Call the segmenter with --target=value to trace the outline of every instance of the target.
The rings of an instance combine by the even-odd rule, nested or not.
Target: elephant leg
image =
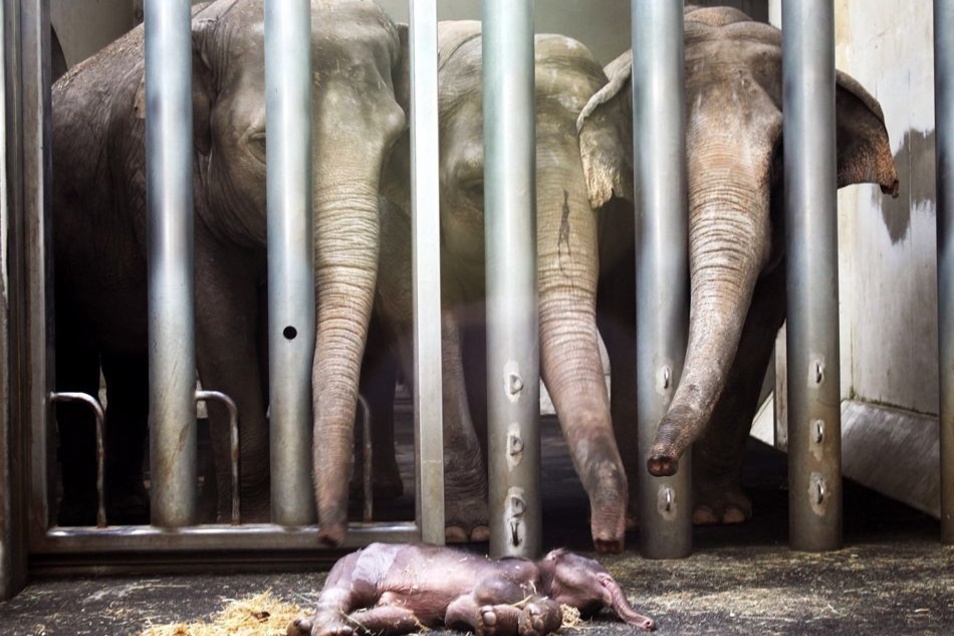
[[[149,498],[143,482],[143,468],[148,430],[149,393],[148,378],[148,358],[146,354],[110,353],[102,354],[101,363],[107,391],[106,428],[106,492],[107,514],[111,523],[126,524],[149,524]]]
[[[703,436],[695,442],[693,449],[693,486],[694,504],[693,521],[698,525],[739,523],[751,518],[752,510],[751,502],[742,490],[741,475],[746,443],[756,411],[765,373],[773,351],[776,337],[785,317],[785,266],[780,264],[757,284],[741,336],[739,348],[724,391],[714,410],[711,422]]]
[[[370,407],[373,493],[375,499],[393,499],[403,495],[403,485],[396,456],[394,428],[394,400],[398,366],[391,349],[379,316],[373,313],[360,377],[360,393]],[[352,497],[363,497],[362,479],[364,464],[362,419],[363,415],[359,408],[355,432],[355,466],[351,487]]]
[[[443,310],[442,315],[442,363],[443,383],[445,502],[445,537],[448,542],[461,542],[466,541],[481,542],[489,540],[488,484],[484,454],[471,417],[461,349],[462,341],[458,314],[452,310]]]
[[[642,465],[639,459],[637,442],[638,438],[637,424],[638,420],[637,401],[635,314],[626,316],[624,311],[599,315],[599,329],[609,356],[611,373],[610,404],[614,435],[625,470],[629,487],[626,520],[627,530],[634,530],[638,524],[638,486]]]
[[[614,200],[603,213],[601,219],[605,226],[601,231],[601,274],[597,291],[597,315],[598,327],[609,357],[611,373],[610,404],[614,435],[625,470],[628,484],[628,498],[626,524],[628,530],[634,530],[638,524],[638,482],[644,471],[637,448],[638,430],[636,360],[637,356],[636,331],[635,249],[632,243],[634,216],[632,210],[622,202]]]
[[[259,318],[257,300],[258,283],[262,269],[261,259],[234,246],[223,246],[204,234],[196,233],[196,318],[198,371],[204,388],[223,392],[235,401],[239,413],[241,514],[243,522],[267,521],[270,516],[269,445],[258,350]],[[211,401],[207,406],[217,488],[217,517],[219,521],[229,520],[231,512],[231,460],[228,413],[224,406]]]
[[[73,402],[56,403],[55,409],[58,435],[58,454],[62,487],[62,497],[58,506],[57,521],[60,526],[76,526],[95,525],[97,508],[95,419],[88,405]],[[94,350],[60,334],[56,343],[56,388],[58,392],[81,392],[98,397],[100,380],[98,356]]]
[[[395,605],[382,604],[369,609],[351,613],[347,618],[348,623],[356,627],[360,633],[389,635],[396,635],[427,631],[426,626],[422,624],[413,610],[407,607]]]

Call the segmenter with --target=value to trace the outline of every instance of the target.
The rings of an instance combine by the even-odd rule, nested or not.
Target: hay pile
[[[269,591],[246,598],[229,601],[223,610],[213,616],[211,623],[199,622],[188,624],[153,625],[144,630],[140,636],[284,636],[288,624],[302,612],[299,606],[287,603],[273,597]]]
[[[139,636],[283,636],[289,623],[303,612],[298,605],[287,603],[273,597],[269,591],[242,599],[228,601],[224,609],[213,616],[210,623],[202,622],[183,624],[152,625],[145,629]],[[563,621],[561,628],[579,628],[584,624],[577,609],[566,605],[562,605]]]

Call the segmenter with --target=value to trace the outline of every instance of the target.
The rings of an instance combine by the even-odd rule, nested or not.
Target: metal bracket
[[[231,470],[232,504],[232,525],[240,525],[239,471],[240,467],[238,412],[235,402],[227,395],[219,391],[203,390],[196,390],[195,395],[195,402],[214,400],[220,402],[226,406],[229,414],[230,436]]]
[[[107,524],[105,505],[104,484],[105,462],[105,445],[104,441],[105,427],[105,416],[101,405],[95,397],[83,392],[50,392],[49,397],[51,403],[62,402],[81,402],[87,405],[93,410],[96,421],[95,427],[97,472],[96,480],[97,500],[97,528],[105,528]]]

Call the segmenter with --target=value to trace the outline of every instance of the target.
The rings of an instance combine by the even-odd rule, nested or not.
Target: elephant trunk
[[[623,548],[627,491],[625,473],[614,438],[595,318],[595,303],[598,268],[596,213],[589,206],[582,175],[568,174],[559,179],[547,178],[539,186],[538,257],[539,314],[542,376],[549,390],[577,472],[590,499],[592,536],[597,550],[616,553]],[[549,175],[556,171],[548,168],[540,173]],[[568,191],[564,184],[577,184]]]
[[[315,242],[316,328],[316,336],[312,378],[313,390],[314,430],[313,463],[320,529],[319,538],[324,544],[339,545],[345,540],[347,524],[347,505],[353,443],[353,428],[361,363],[366,341],[377,274],[379,234],[377,178],[355,179],[347,186],[338,185],[315,194]]]
[[[628,624],[647,631],[655,630],[656,625],[654,620],[635,611],[629,603],[624,593],[616,581],[607,573],[601,573],[596,576],[603,589],[604,604],[613,608],[618,617]]]
[[[684,369],[668,411],[660,423],[648,461],[649,473],[658,476],[675,475],[681,455],[704,430],[721,395],[736,353],[755,285],[768,260],[771,244],[769,204],[768,170],[754,171],[739,166],[739,160],[727,164],[732,154],[722,157],[725,172],[711,169],[713,165],[721,165],[703,151],[696,160],[702,166],[690,167],[690,201],[689,252],[691,281],[689,334]],[[704,175],[696,185],[692,181],[692,175]]]

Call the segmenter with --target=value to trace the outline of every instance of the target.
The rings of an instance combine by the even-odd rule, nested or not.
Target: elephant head
[[[397,28],[376,4],[368,0],[312,1],[312,90],[313,170],[312,201],[314,216],[316,331],[312,377],[314,426],[314,473],[321,541],[337,545],[343,541],[346,527],[349,468],[360,365],[365,343],[376,279],[379,238],[378,193],[381,168],[393,142],[405,128],[405,113],[395,96],[392,75],[402,56]],[[197,205],[197,213],[217,237],[244,245],[264,246],[266,227],[265,149],[264,0],[222,1],[201,12],[193,19],[195,131],[202,185],[207,195],[205,205]]]
[[[685,10],[685,58],[690,284],[690,325],[684,371],[667,413],[661,421],[648,461],[649,472],[656,475],[675,474],[682,452],[703,433],[723,392],[757,283],[783,262],[784,234],[782,211],[782,52],[780,31],[731,8],[701,8],[689,5]],[[836,96],[838,186],[867,182],[879,184],[884,192],[896,194],[898,182],[880,105],[854,79],[839,71]],[[584,136],[590,120],[606,108],[630,108],[632,55],[629,51],[606,68],[611,82],[593,98],[579,121]],[[611,170],[604,183],[621,183],[627,199],[634,201],[632,186],[606,166],[583,155],[589,173]],[[631,168],[632,148],[616,165],[621,172]]]
[[[536,35],[535,50],[537,252],[541,375],[551,395],[578,473],[591,501],[591,531],[597,549],[615,552],[623,548],[627,491],[625,475],[613,435],[595,320],[595,297],[598,274],[597,216],[590,203],[606,195],[591,190],[583,172],[575,120],[591,95],[607,82],[604,72],[585,46],[562,35]],[[484,298],[484,157],[482,104],[482,33],[479,22],[441,22],[439,41],[439,101],[441,228],[445,301],[465,305]],[[614,132],[625,123],[602,113],[589,132],[600,134],[605,143],[591,152],[596,160],[625,153],[620,137]],[[407,152],[395,153],[393,161],[396,187],[385,189],[389,197],[407,210]]]

